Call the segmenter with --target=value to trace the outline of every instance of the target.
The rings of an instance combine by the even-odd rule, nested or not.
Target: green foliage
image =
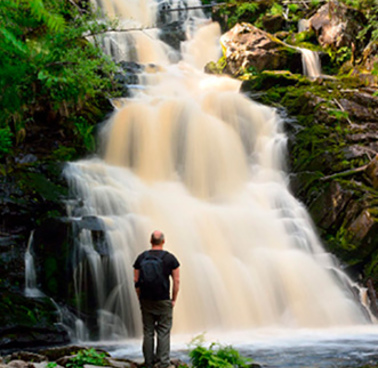
[[[328,112],[331,116],[335,117],[338,122],[347,120],[349,117],[349,116],[348,112],[340,110],[341,109],[329,109]]]
[[[251,364],[252,360],[241,356],[240,353],[231,346],[223,346],[219,344],[212,343],[208,349],[202,345],[202,341],[198,340],[194,342],[195,347],[189,352],[189,356],[192,364],[194,368],[246,368]]]
[[[70,161],[74,160],[77,156],[77,153],[74,147],[68,147],[60,145],[57,149],[52,152],[51,157],[54,160],[63,162]]]
[[[0,108],[2,112],[0,116],[0,129],[10,129],[16,138],[17,131],[24,128],[27,121],[31,123],[40,119],[34,119],[35,114],[46,116],[52,115],[54,122],[68,122],[71,117],[83,110],[96,96],[101,96],[112,88],[111,74],[115,69],[114,63],[94,44],[86,40],[83,35],[92,35],[101,33],[110,27],[110,23],[99,21],[91,11],[81,12],[68,1],[58,0],[1,0],[0,5]],[[0,138],[0,154],[5,153],[9,145]],[[0,132],[1,137],[5,134]]]
[[[6,154],[10,152],[10,148],[12,147],[12,139],[13,135],[11,132],[9,127],[4,127],[6,128],[0,128],[0,156],[4,154]]]
[[[47,363],[46,367],[49,368],[53,368],[57,367],[57,363],[55,362],[51,362]]]
[[[343,46],[336,50],[330,49],[329,47],[327,51],[332,63],[336,64],[338,66],[342,65],[346,61],[351,59],[352,53],[351,49],[347,46]]]
[[[83,368],[86,364],[90,365],[101,366],[105,366],[107,363],[106,359],[106,355],[107,354],[98,352],[94,349],[92,347],[91,349],[85,350],[81,350],[67,363],[66,367],[69,368]]]
[[[82,142],[83,144],[89,152],[93,152],[95,149],[95,139],[93,135],[94,125],[90,125],[83,117],[78,117],[75,123],[75,129],[74,127],[75,134]]]
[[[278,15],[282,15],[283,13],[283,6],[278,3],[274,3],[270,9],[267,13],[267,15],[273,15],[271,16]]]
[[[357,9],[363,11],[367,19],[367,22],[363,28],[359,33],[357,38],[361,40],[376,42],[378,41],[378,2],[375,0],[344,0],[347,4],[352,6]]]
[[[220,7],[219,11],[222,16],[228,18],[227,23],[227,27],[231,28],[239,22],[246,22],[253,23],[257,17],[257,13],[259,9],[259,5],[258,2],[253,2],[242,0],[229,0],[227,4]]]
[[[288,8],[290,12],[295,13],[298,11],[299,7],[297,4],[293,3],[294,4],[288,4]]]
[[[344,0],[344,3],[349,6],[356,8],[358,7],[360,0]]]

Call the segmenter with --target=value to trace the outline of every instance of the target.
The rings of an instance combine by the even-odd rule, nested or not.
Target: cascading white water
[[[37,284],[37,279],[34,261],[34,258],[31,252],[31,248],[33,243],[34,231],[32,231],[29,238],[25,255],[25,296],[32,298],[37,298],[45,295],[38,289]]]
[[[351,291],[342,286],[332,269],[336,267],[319,242],[305,209],[290,194],[284,168],[286,139],[280,119],[274,110],[251,101],[239,93],[239,82],[226,77],[205,75],[201,70],[207,60],[217,60],[219,47],[215,41],[219,31],[218,25],[195,21],[202,26],[182,48],[182,61],[172,65],[160,57],[167,48],[151,36],[151,58],[134,53],[125,53],[131,61],[163,64],[150,74],[147,68],[140,79],[146,88],[135,91],[133,98],[127,98],[107,123],[102,134],[105,143],[104,156],[68,164],[65,173],[73,192],[83,200],[83,206],[73,210],[72,216],[96,215],[103,222],[109,253],[105,258],[96,251],[89,231],[82,230],[79,246],[87,261],[79,263],[75,273],[76,292],[81,299],[89,277],[95,285],[95,307],[99,309],[98,320],[101,340],[133,336],[141,330],[138,302],[134,290],[132,265],[138,253],[149,247],[149,235],[155,228],[165,232],[167,249],[175,254],[181,262],[182,286],[175,312],[175,332],[199,332],[219,329],[235,330],[266,326],[312,327],[349,325],[365,323],[365,318]],[[103,0],[107,8],[117,5],[119,15],[140,14],[132,20],[143,27],[145,14],[138,6],[143,3],[148,9],[158,8],[152,0],[136,2]],[[145,46],[138,36],[129,34],[136,51]],[[127,4],[127,13],[121,13],[121,4]]]
[[[302,54],[303,74],[313,79],[319,77],[321,74],[321,65],[319,56],[317,52],[302,48],[299,48]]]
[[[321,74],[321,64],[319,56],[317,52],[302,48],[299,48],[302,54],[303,74],[313,79],[318,78]],[[298,32],[303,32],[309,29],[310,25],[309,19],[301,19],[298,23]]]

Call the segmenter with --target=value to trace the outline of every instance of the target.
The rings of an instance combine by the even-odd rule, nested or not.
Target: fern
[[[25,54],[27,52],[27,48],[23,42],[18,39],[17,38],[15,35],[8,30],[4,28],[0,28],[0,32],[4,37],[5,44],[6,43],[10,44],[13,46],[20,52]]]
[[[59,0],[0,0],[0,110],[0,128],[5,130],[0,138],[0,153],[6,154],[13,139],[12,135],[8,134],[10,125],[16,138],[19,130],[25,129],[25,122],[34,123],[34,114],[38,111],[50,116],[53,109],[57,121],[64,120],[74,136],[78,135],[84,146],[93,147],[90,135],[90,125],[77,127],[72,120],[78,114],[79,108],[86,111],[97,111],[89,106],[97,96],[101,96],[112,88],[111,74],[115,71],[115,64],[96,47],[85,40],[83,35],[103,32],[110,23],[98,23],[95,13],[80,14],[78,9],[67,1]]]

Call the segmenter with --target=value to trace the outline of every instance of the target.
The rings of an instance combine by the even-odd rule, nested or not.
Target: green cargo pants
[[[141,299],[140,304],[142,313],[143,329],[143,351],[145,362],[145,368],[153,368],[154,363],[158,363],[160,368],[167,368],[170,364],[170,333],[172,326],[172,309],[173,309],[171,300],[161,300],[157,301],[151,300],[145,300]],[[154,354],[155,338],[155,330],[157,334],[157,344],[156,355]]]

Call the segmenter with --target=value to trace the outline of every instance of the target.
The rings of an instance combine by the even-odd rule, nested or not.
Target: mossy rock
[[[58,324],[60,318],[56,307],[49,298],[33,299],[28,298],[21,294],[12,292],[5,290],[0,290],[2,297],[0,301],[0,350],[9,350],[35,346],[67,344],[69,341],[68,333]]]
[[[244,80],[241,87],[241,92],[268,90],[275,87],[283,87],[294,86],[300,84],[309,84],[309,81],[301,75],[291,73],[290,71],[285,71],[281,70],[277,71],[270,71],[266,70],[259,73],[255,76],[246,76],[240,79],[249,78]]]

